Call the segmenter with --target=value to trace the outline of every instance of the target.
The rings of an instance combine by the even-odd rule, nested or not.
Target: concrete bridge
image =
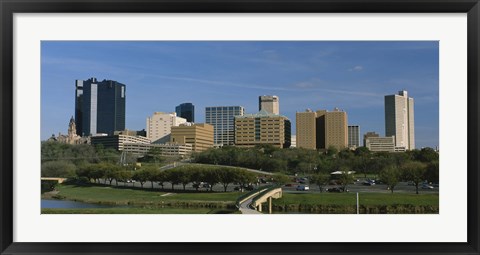
[[[262,210],[262,204],[268,202],[268,213],[271,214],[272,212],[272,198],[278,199],[282,197],[282,189],[279,187],[264,187],[257,190],[248,195],[242,199],[238,201],[238,206],[240,211],[244,214],[261,214]]]

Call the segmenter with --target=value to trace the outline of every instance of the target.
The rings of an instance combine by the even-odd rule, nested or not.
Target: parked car
[[[296,188],[297,191],[307,191],[309,190],[309,186],[303,185],[298,185]]]

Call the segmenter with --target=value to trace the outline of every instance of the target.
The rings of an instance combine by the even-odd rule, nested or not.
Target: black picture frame
[[[479,0],[305,0],[147,0],[140,1],[130,0],[113,1],[109,0],[16,0],[0,0],[1,24],[1,50],[0,75],[1,79],[0,92],[0,180],[1,184],[0,199],[1,212],[0,223],[0,254],[253,254],[371,254],[375,253],[398,254],[480,254],[479,243],[479,196],[480,192],[479,163],[479,86],[480,5]],[[146,13],[159,12],[200,13],[204,12],[213,13],[313,13],[317,12],[330,13],[468,13],[468,19],[468,151],[468,184],[468,241],[464,243],[285,243],[23,243],[13,242],[13,180],[13,135],[15,131],[13,127],[13,17],[14,13],[85,13]]]

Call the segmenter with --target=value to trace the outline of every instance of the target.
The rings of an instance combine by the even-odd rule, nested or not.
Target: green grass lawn
[[[359,193],[359,200],[360,204],[365,206],[384,205],[400,205],[439,206],[439,198],[438,194],[418,194],[392,193],[394,194],[386,193]],[[313,194],[283,193],[283,197],[279,199],[274,199],[272,203],[278,205],[289,204],[320,205],[356,205],[356,193],[317,193]]]
[[[238,196],[242,194],[238,192],[219,192],[211,193],[207,192],[191,193],[174,193],[164,196],[167,192],[160,192],[155,190],[141,189],[118,188],[107,186],[86,186],[60,185],[56,187],[59,192],[58,196],[68,200],[73,200],[91,203],[103,203],[126,204],[132,203],[139,204],[156,204],[169,201],[187,201],[210,202],[215,202],[234,203]]]
[[[129,208],[93,208],[71,209],[62,209],[58,208],[54,209],[42,209],[42,214],[235,214],[240,212],[238,211],[223,209],[197,208],[148,208],[133,207]]]

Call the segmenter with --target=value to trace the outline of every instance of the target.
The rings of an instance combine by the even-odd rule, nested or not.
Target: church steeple
[[[75,121],[73,117],[74,116],[72,116],[69,123],[68,134],[69,137],[75,137],[76,135],[76,126]]]

